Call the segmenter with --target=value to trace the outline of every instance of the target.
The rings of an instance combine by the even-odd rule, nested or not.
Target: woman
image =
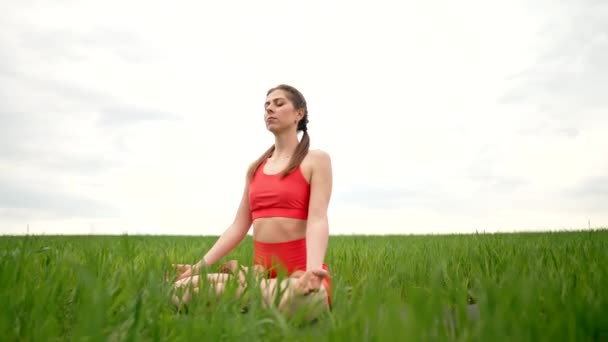
[[[309,137],[307,132],[308,114],[305,98],[297,89],[288,85],[280,85],[267,91],[264,117],[267,129],[275,136],[275,143],[248,168],[244,190],[240,204],[233,222],[204,256],[194,267],[177,264],[178,279],[175,284],[176,288],[192,286],[197,294],[201,270],[215,263],[235,248],[253,225],[254,255],[254,267],[257,274],[264,274],[266,279],[259,282],[265,305],[272,305],[278,287],[287,291],[280,293],[279,309],[285,313],[293,312],[300,304],[322,301],[325,308],[331,308],[331,280],[328,267],[324,262],[329,234],[327,212],[332,190],[332,168],[329,154],[320,150],[309,150]],[[230,275],[225,273],[206,274],[206,279],[214,284],[217,292],[222,294]],[[230,261],[223,269],[227,272],[237,273],[242,281],[244,275],[239,271],[235,261]],[[277,283],[277,274],[284,271],[289,277]],[[180,302],[189,302],[190,296],[186,290]],[[174,304],[179,305],[180,298],[174,296]],[[299,142],[297,135],[301,130],[303,136]],[[246,284],[241,281],[241,293]]]

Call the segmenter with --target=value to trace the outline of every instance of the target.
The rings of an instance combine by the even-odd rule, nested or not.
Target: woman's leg
[[[328,299],[328,293],[322,282],[327,274],[310,271],[306,272],[300,271],[295,272],[291,276],[280,281],[275,278],[270,279],[259,276],[264,274],[264,268],[256,264],[252,269],[254,271],[253,275],[258,282],[264,308],[277,307],[279,311],[289,317],[295,316],[301,309],[306,311],[305,319],[310,320],[316,318],[325,311],[329,310]],[[192,300],[191,288],[193,293],[198,295],[201,281],[205,276],[211,285],[209,296],[214,294],[218,296],[224,293],[228,281],[236,275],[238,281],[237,296],[242,295],[247,286],[247,275],[249,268],[240,266],[234,260],[223,265],[222,270],[231,273],[216,273],[204,275],[199,275],[179,280],[174,285],[176,292],[182,291],[181,300],[175,293],[172,298],[173,305],[187,304]],[[319,289],[314,292],[310,289]]]
[[[191,291],[195,294],[199,293],[201,282],[205,277],[210,285],[209,290],[210,290],[209,294],[218,296],[224,293],[226,284],[232,276],[226,273],[213,273],[215,274],[199,275],[181,279],[174,283],[174,293],[172,297],[172,301],[175,306],[179,306],[181,303],[186,305],[192,300],[192,295]]]
[[[266,307],[277,307],[280,312],[288,317],[292,317],[297,314],[304,314],[305,320],[313,320],[329,309],[328,300],[328,293],[322,283],[324,278],[315,277],[314,271],[296,273],[280,282],[276,279],[265,279],[260,282],[260,286],[262,293],[263,305]],[[319,289],[311,292],[310,287]]]
[[[185,272],[191,270],[191,265],[183,264],[172,265],[176,270],[178,276],[178,280],[174,284],[174,293],[172,297],[172,301],[175,306],[179,306],[181,304],[188,304],[192,298],[191,290],[195,294],[199,294],[200,282],[206,277],[210,285],[210,296],[214,291],[216,296],[222,295],[225,289],[225,284],[232,276],[228,273],[235,263],[231,261],[221,266],[221,273],[215,273],[203,275],[195,275],[179,279],[181,275]],[[181,298],[177,294],[181,294]]]
[[[226,283],[236,275],[239,283],[237,288],[236,295],[239,296],[244,292],[246,285],[246,274],[250,270],[246,267],[240,266],[236,260],[231,260],[220,266],[220,273],[214,273],[203,275],[197,275],[180,279],[175,282],[174,287],[175,292],[182,292],[182,296],[181,300],[175,293],[172,297],[172,303],[178,307],[180,303],[184,304],[188,304],[192,297],[190,290],[195,294],[199,294],[200,282],[206,277],[210,287],[210,295],[214,295],[219,296],[223,294],[226,288]],[[179,264],[173,266],[177,271],[178,276],[190,269],[190,265],[186,265]],[[264,272],[262,267],[256,265],[252,269],[256,272]]]

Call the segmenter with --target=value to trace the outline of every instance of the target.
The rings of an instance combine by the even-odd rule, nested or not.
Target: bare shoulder
[[[312,166],[311,181],[310,180],[311,190],[309,212],[309,219],[319,219],[327,217],[327,210],[332,191],[332,186],[333,180],[331,160],[329,153],[323,150],[316,150],[312,151],[308,151]]]
[[[329,153],[323,150],[317,149],[313,150],[309,150],[301,165],[304,174],[307,181],[311,182],[313,175],[323,173],[331,173],[331,161]]]
[[[311,170],[312,178],[316,178],[323,177],[323,178],[330,177],[331,179],[332,170],[332,166],[330,154],[326,151],[319,149],[314,150],[310,150],[306,158],[309,159],[309,167]]]
[[[248,170],[250,170],[254,168],[255,166],[256,168],[257,160],[253,160],[248,163],[247,171]]]
[[[331,159],[330,155],[327,151],[319,149],[314,149],[316,150],[310,150],[307,156],[316,168],[317,167],[326,167],[331,166]]]

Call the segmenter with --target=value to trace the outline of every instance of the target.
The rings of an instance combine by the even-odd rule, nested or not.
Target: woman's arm
[[[311,180],[311,188],[308,218],[306,230],[307,260],[307,270],[316,270],[321,269],[323,264],[327,247],[329,235],[329,228],[327,212],[331,196],[333,178],[331,161],[330,156],[325,152],[319,150],[310,155],[314,158]]]
[[[252,220],[249,206],[248,189],[249,191],[248,180],[246,181],[240,204],[235,216],[233,223],[228,227],[211,248],[195,266],[194,272],[191,274],[184,274],[185,277],[198,274],[202,268],[212,265],[234,249],[243,239],[246,235],[252,224]]]

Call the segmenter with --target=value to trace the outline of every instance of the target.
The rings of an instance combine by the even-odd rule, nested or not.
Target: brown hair
[[[295,109],[303,109],[304,113],[302,119],[298,122],[297,131],[302,131],[303,133],[302,137],[296,148],[296,149],[285,169],[281,171],[280,176],[284,177],[296,169],[308,153],[310,144],[310,139],[307,132],[308,114],[306,101],[302,93],[292,86],[284,84],[281,84],[272,88],[267,91],[267,96],[275,90],[282,90],[286,92],[288,99],[293,105]],[[248,171],[248,179],[250,179],[263,161],[271,156],[275,149],[274,143],[270,148],[263,153],[251,166]]]

